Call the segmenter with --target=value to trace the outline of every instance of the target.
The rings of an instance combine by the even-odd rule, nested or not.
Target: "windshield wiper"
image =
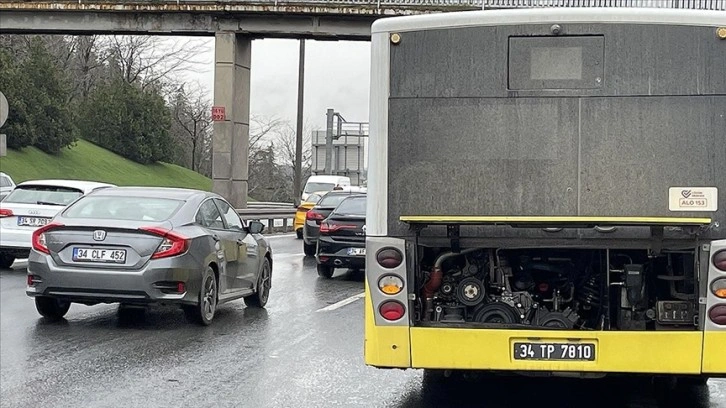
[[[37,201],[36,204],[41,205],[50,205],[59,206],[63,206],[64,204],[57,203],[53,202]]]

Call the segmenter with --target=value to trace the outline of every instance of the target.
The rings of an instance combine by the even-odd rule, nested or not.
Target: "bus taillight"
[[[386,301],[379,306],[379,311],[383,318],[387,320],[392,321],[398,320],[404,316],[405,312],[405,307],[400,303],[396,301]],[[724,324],[726,324],[726,312],[724,312]],[[726,306],[723,307],[726,309]]]
[[[726,250],[722,250],[718,252],[713,256],[713,263],[716,268],[722,271],[726,271]]]
[[[379,265],[383,267],[388,269],[392,269],[398,267],[402,263],[403,259],[403,255],[398,249],[390,247],[381,249],[377,254],[376,258]]]
[[[715,306],[710,309],[709,313],[709,317],[711,321],[718,325],[726,325],[726,304],[721,304]]]
[[[711,286],[711,289],[714,295],[722,299],[726,299],[726,278],[722,278],[714,281],[713,282]]]

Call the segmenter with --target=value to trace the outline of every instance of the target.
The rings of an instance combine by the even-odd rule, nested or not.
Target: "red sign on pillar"
[[[225,121],[226,119],[225,107],[223,106],[213,106],[212,109],[212,120],[215,121]]]

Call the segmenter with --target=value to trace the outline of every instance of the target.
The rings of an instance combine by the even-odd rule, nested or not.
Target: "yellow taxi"
[[[310,209],[314,207],[321,197],[327,193],[327,191],[321,191],[312,193],[308,196],[306,200],[299,205],[296,212],[294,222],[294,229],[296,233],[298,239],[303,239],[303,228],[306,218],[306,214]]]

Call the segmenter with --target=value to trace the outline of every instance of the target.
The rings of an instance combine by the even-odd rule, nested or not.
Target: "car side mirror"
[[[250,233],[255,234],[261,234],[265,227],[264,224],[259,221],[250,221],[248,225],[248,229]]]

